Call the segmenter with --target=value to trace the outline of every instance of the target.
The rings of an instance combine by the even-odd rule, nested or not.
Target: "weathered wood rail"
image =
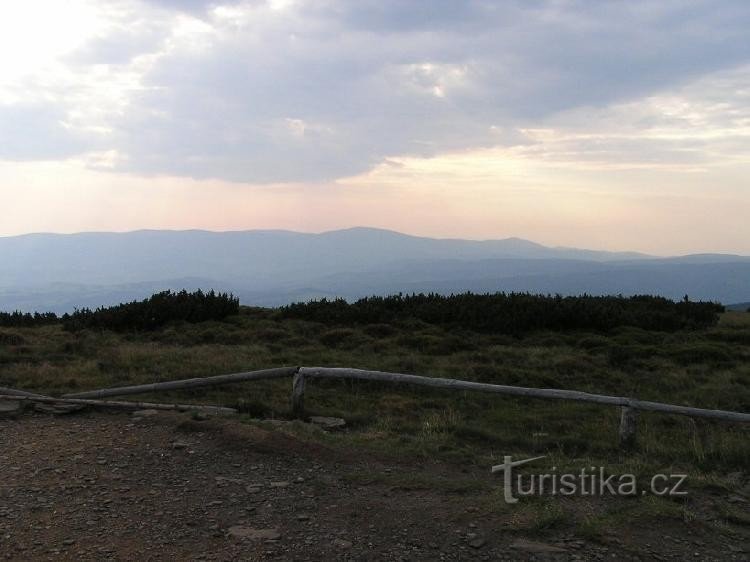
[[[531,388],[510,386],[442,378],[345,368],[301,367],[294,377],[292,387],[292,412],[299,417],[304,416],[304,396],[307,379],[324,378],[350,379],[398,383],[465,391],[476,391],[545,399],[569,400],[617,406],[621,406],[621,418],[619,431],[620,445],[623,449],[633,448],[636,443],[637,421],[637,411],[642,410],[695,417],[737,422],[750,422],[750,414],[719,410],[705,409],[640,400],[632,398],[594,394],[572,390]]]
[[[0,400],[6,400],[24,402],[54,404],[63,404],[85,406],[95,406],[126,409],[143,410],[149,409],[158,410],[178,411],[183,412],[196,411],[220,415],[230,415],[238,413],[236,409],[225,407],[188,404],[166,404],[146,402],[120,401],[107,401],[87,399],[63,398],[55,398],[37,395],[31,396],[9,395],[0,395]]]
[[[132,386],[102,389],[63,395],[63,398],[99,398],[150,393],[162,391],[181,390],[222,385],[249,381],[294,376],[297,372],[299,367],[284,367],[201,378],[195,378]]]
[[[344,368],[301,367],[295,376],[305,378],[335,378],[393,382],[456,390],[478,391],[537,398],[571,400],[626,407],[636,410],[643,410],[705,418],[721,419],[729,421],[750,422],[750,414],[719,410],[704,409],[646,401],[630,398],[586,393],[578,391],[555,389],[544,389],[509,386],[441,378]],[[295,408],[293,402],[293,411],[301,410],[302,404]]]
[[[21,390],[10,388],[0,387],[0,394],[5,395],[18,396],[34,398],[48,398],[45,396],[41,395]]]
[[[636,445],[637,414],[640,410],[700,418],[745,423],[750,422],[750,413],[698,408],[641,400],[633,398],[603,395],[571,390],[530,388],[483,383],[453,379],[347,368],[313,367],[283,367],[201,378],[196,378],[141,385],[101,389],[65,395],[61,399],[69,403],[111,405],[117,407],[127,407],[132,402],[106,403],[101,398],[224,385],[247,381],[293,377],[291,399],[291,410],[296,417],[305,417],[305,392],[307,381],[314,379],[344,379],[406,384],[451,390],[483,392],[533,398],[576,401],[621,407],[621,415],[619,435],[621,448],[631,448]],[[55,399],[12,389],[0,389],[14,392],[1,392],[7,395],[15,394],[16,399],[47,401]],[[189,405],[158,405],[168,409],[191,409]]]

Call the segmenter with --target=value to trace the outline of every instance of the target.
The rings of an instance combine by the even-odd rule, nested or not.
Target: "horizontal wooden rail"
[[[17,396],[36,398],[42,397],[43,398],[48,398],[45,396],[17,389],[4,387],[0,387],[0,394],[4,395]]]
[[[625,407],[635,410],[654,411],[664,413],[741,422],[750,422],[750,414],[729,411],[705,409],[647,401],[624,397],[609,396],[569,390],[528,388],[466,381],[452,379],[345,368],[301,367],[295,378],[337,378],[402,383],[445,389],[477,391],[546,399],[570,400]],[[298,381],[297,386],[305,387]]]
[[[223,385],[246,381],[288,377],[295,375],[299,367],[282,367],[277,368],[229,374],[202,378],[195,378],[131,386],[109,388],[63,395],[64,398],[99,398],[140,394],[162,391],[179,390]]]
[[[0,395],[26,398],[35,403],[35,408],[39,411],[46,411],[54,413],[69,413],[83,409],[86,406],[71,404],[53,403],[47,402],[46,407],[41,399],[50,400],[55,398],[49,396],[41,395],[22,390],[12,388],[0,387]]]
[[[106,407],[128,409],[147,409],[177,411],[183,412],[192,411],[198,411],[222,415],[226,415],[237,414],[237,409],[215,406],[198,405],[176,404],[164,404],[144,402],[122,401],[111,401],[84,399],[68,398],[54,398],[36,395],[32,396],[6,395],[0,395],[0,399],[24,402],[55,404],[61,404]]]
[[[638,411],[648,411],[687,416],[693,418],[703,418],[746,423],[750,422],[750,413],[698,408],[641,400],[632,398],[603,395],[571,390],[532,388],[492,384],[452,379],[348,368],[308,367],[282,367],[254,371],[131,386],[101,389],[64,395],[62,402],[71,404],[100,405],[127,408],[146,408],[184,410],[213,408],[216,413],[226,413],[233,410],[225,408],[169,404],[157,404],[129,402],[105,402],[97,399],[108,397],[215,386],[255,380],[280,378],[293,376],[291,404],[294,415],[303,418],[306,381],[312,379],[347,379],[407,384],[452,390],[484,392],[543,399],[568,400],[621,407],[620,434],[620,445],[625,448],[632,448],[635,444]],[[0,394],[11,395],[8,399],[53,403],[56,399],[13,389],[0,389]]]

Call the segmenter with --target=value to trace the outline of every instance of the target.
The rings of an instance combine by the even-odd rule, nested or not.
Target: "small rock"
[[[172,448],[176,450],[180,450],[187,449],[190,445],[184,442],[175,442],[172,444]]]
[[[20,414],[23,410],[23,404],[21,401],[7,400],[0,400],[0,417],[15,417]]]
[[[277,481],[273,482],[270,482],[270,487],[275,488],[284,488],[289,486],[289,482],[287,481]]]
[[[235,484],[240,485],[246,482],[242,479],[232,478],[228,477],[218,476],[214,478],[218,485],[229,484]]]
[[[133,412],[132,416],[135,417],[149,417],[154,416],[159,414],[158,410],[152,409],[145,409],[141,410],[138,410]]]
[[[34,403],[34,411],[56,415],[63,415],[76,412],[86,408],[86,405],[72,404],[52,404]]]
[[[341,428],[345,427],[346,423],[344,419],[340,418],[320,416],[313,416],[309,419],[311,423],[319,426],[327,430],[341,429]]]
[[[333,545],[339,548],[344,549],[348,549],[352,547],[354,543],[343,539],[337,538],[333,540]]]
[[[475,549],[478,549],[482,547],[486,544],[486,540],[482,537],[478,537],[468,542],[469,546]]]

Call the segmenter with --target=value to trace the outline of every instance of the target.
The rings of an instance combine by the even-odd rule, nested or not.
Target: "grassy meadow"
[[[458,331],[412,319],[401,323],[332,326],[284,317],[278,310],[242,307],[240,313],[219,322],[175,323],[151,332],[118,333],[102,330],[65,331],[58,324],[29,328],[0,328],[0,385],[56,394],[100,387],[145,383],[287,365],[343,366],[447,377],[500,384],[581,390],[708,408],[750,411],[750,313],[725,312],[716,327],[667,333],[622,327],[608,333],[538,332],[521,337]],[[613,458],[620,454],[616,450],[619,410],[613,407],[438,390],[352,381],[315,381],[309,384],[305,403],[312,413],[344,417],[352,430],[345,437],[368,446],[402,450],[418,455],[484,463],[501,454],[543,452],[567,457]],[[750,464],[747,428],[738,425],[657,414],[643,414],[639,426],[639,453],[650,464],[676,463],[707,470],[742,468]],[[160,401],[179,400],[236,406],[249,418],[288,417],[290,380],[256,382],[152,397]]]

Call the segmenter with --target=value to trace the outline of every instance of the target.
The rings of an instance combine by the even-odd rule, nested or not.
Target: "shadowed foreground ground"
[[[623,521],[618,535],[607,534],[595,540],[537,522],[525,529],[518,522],[530,512],[523,507],[496,506],[501,497],[491,491],[500,483],[495,476],[454,465],[427,465],[329,446],[293,436],[282,427],[269,429],[226,420],[196,421],[187,416],[172,414],[133,416],[125,414],[85,413],[58,418],[35,414],[0,422],[0,555],[10,560],[85,559],[259,560],[268,559],[297,560],[447,560],[548,559],[571,560],[746,560],[750,549],[747,527],[732,534],[714,532],[706,521]],[[602,499],[575,498],[577,509],[595,511]],[[702,491],[705,503],[712,501],[709,492]]]

